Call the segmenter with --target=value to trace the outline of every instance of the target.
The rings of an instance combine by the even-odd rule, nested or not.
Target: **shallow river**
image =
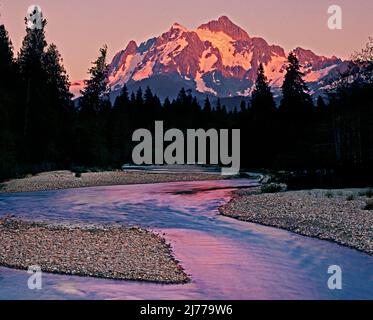
[[[90,278],[43,274],[43,289],[38,291],[29,290],[27,286],[28,275],[26,271],[13,270],[0,267],[0,299],[373,299],[373,257],[332,243],[304,237],[281,230],[238,221],[218,215],[218,207],[230,200],[230,191],[238,187],[255,185],[247,179],[218,181],[170,183],[150,185],[116,186],[17,194],[0,194],[0,216],[10,213],[28,220],[76,223],[113,223],[145,227],[163,234],[172,247],[176,256],[192,279],[191,283],[184,285],[163,285],[148,283],[106,280]],[[343,271],[343,290],[329,290],[327,283],[329,276],[327,270],[330,265],[339,265]]]

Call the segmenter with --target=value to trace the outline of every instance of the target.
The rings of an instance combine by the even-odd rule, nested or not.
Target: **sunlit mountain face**
[[[126,48],[116,54],[110,65],[110,85],[114,95],[126,83],[130,90],[148,86],[162,98],[176,96],[180,88],[190,89],[196,95],[206,94],[217,97],[229,97],[250,96],[255,82],[258,66],[263,63],[266,74],[271,83],[274,93],[278,95],[286,72],[287,58],[288,53],[281,46],[268,44],[264,38],[252,37],[244,30],[235,24],[227,17],[223,16],[216,20],[202,25],[195,30],[190,30],[177,23],[173,24],[169,30],[158,37],[147,40],[139,45],[132,40]],[[339,73],[340,69],[344,67],[344,62],[335,56],[329,57],[319,56],[311,51],[299,47],[293,50],[298,57],[311,93],[316,94],[322,92]],[[72,85],[72,89],[76,94],[82,86],[81,81]]]

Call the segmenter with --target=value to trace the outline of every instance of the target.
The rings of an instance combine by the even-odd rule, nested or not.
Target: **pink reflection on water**
[[[0,203],[0,211],[4,208],[27,218],[47,220],[92,223],[102,222],[128,224],[133,223],[160,232],[172,246],[176,258],[181,261],[187,273],[191,275],[192,281],[185,285],[164,285],[149,283],[118,281],[46,274],[43,278],[43,290],[34,292],[27,289],[27,272],[0,268],[0,298],[25,299],[242,299],[312,299],[316,298],[341,299],[372,297],[373,291],[373,258],[332,243],[307,238],[284,231],[239,221],[218,215],[218,206],[231,198],[229,190],[223,188],[233,188],[249,182],[237,181],[215,181],[170,183],[154,185],[144,185],[105,187],[14,195],[5,195]],[[327,287],[327,267],[335,264],[343,266],[345,286],[343,292],[332,292]]]

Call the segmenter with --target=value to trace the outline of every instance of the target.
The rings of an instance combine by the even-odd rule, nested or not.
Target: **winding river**
[[[0,216],[10,213],[24,219],[53,222],[82,223],[109,223],[140,226],[162,233],[172,246],[175,255],[192,279],[190,283],[183,285],[163,285],[150,283],[119,281],[48,274],[43,274],[43,290],[34,291],[27,288],[28,272],[0,267],[0,299],[373,299],[373,257],[333,243],[305,237],[281,230],[244,222],[220,216],[217,209],[231,198],[230,192],[236,188],[256,185],[252,180],[224,180],[222,181],[182,182],[147,185],[115,186],[14,194],[0,194]],[[327,283],[329,276],[327,270],[330,265],[340,265],[343,271],[343,290],[329,290]]]

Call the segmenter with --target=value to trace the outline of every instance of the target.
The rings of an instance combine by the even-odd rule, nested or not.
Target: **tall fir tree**
[[[63,61],[62,57],[55,44],[50,44],[47,49],[43,57],[43,67],[45,71],[46,77],[46,81],[55,98],[61,102],[63,106],[70,106],[71,99],[73,97],[69,90],[70,86],[69,78],[67,74],[66,70],[63,65]]]
[[[317,107],[319,110],[320,111],[325,110],[327,106],[322,96],[319,96],[317,100]]]
[[[311,142],[308,138],[308,133],[312,128],[311,122],[313,115],[313,103],[306,84],[303,78],[304,75],[301,71],[301,67],[298,59],[294,53],[290,53],[288,57],[288,63],[287,70],[282,88],[282,98],[279,110],[282,129],[279,133],[280,135],[279,150],[283,153],[278,156],[283,162],[277,162],[283,166],[307,166],[311,158]]]
[[[139,87],[136,93],[136,102],[137,108],[142,109],[144,105],[143,92],[141,87]]]
[[[75,113],[75,109],[72,100],[72,95],[69,91],[70,85],[69,79],[66,71],[63,65],[63,60],[56,46],[57,45],[51,44],[48,47],[43,57],[43,67],[46,77],[46,85],[48,90],[44,94],[44,98],[48,100],[48,104],[46,106],[46,110],[48,114],[48,132],[49,154],[50,160],[61,165],[65,165],[71,161],[72,157],[72,146],[71,141],[73,137],[73,122]]]
[[[123,112],[123,113],[128,111],[130,100],[129,101],[129,96],[128,89],[126,85],[124,85],[121,90],[120,94],[116,97],[113,108],[113,110]]]
[[[285,112],[294,113],[301,113],[308,109],[312,106],[312,100],[309,94],[308,88],[303,78],[304,76],[300,69],[301,67],[298,59],[294,53],[290,53],[288,57],[288,63],[287,70],[282,87],[282,93],[283,97],[280,106],[280,110]]]
[[[240,104],[240,109],[241,113],[245,114],[248,110],[246,102],[243,100],[242,100]]]
[[[222,109],[221,99],[219,97],[217,100],[216,107],[216,111],[219,113],[221,113]]]
[[[15,63],[14,59],[12,42],[9,38],[8,33],[4,25],[0,25],[0,179],[5,178],[11,175],[16,163],[16,136],[17,138],[16,129],[14,124],[15,118],[15,109],[17,105],[17,97],[15,90],[19,84],[17,83]]]
[[[213,115],[211,103],[209,98],[208,95],[204,101],[203,112],[203,127],[206,129],[212,126],[211,125],[211,124],[214,120],[212,115]]]
[[[133,130],[132,126],[133,126],[131,106],[128,90],[126,85],[124,85],[119,95],[115,100],[113,108],[111,112],[109,126],[109,148],[111,160],[111,163],[118,167],[126,162],[130,162],[131,135]]]
[[[13,86],[14,84],[16,67],[14,59],[13,46],[6,29],[4,25],[0,25],[0,89],[4,89],[10,85]]]
[[[93,66],[89,69],[90,79],[86,81],[85,88],[81,91],[82,96],[79,102],[80,113],[83,115],[96,115],[102,112],[106,105],[109,98],[108,75],[109,70],[108,65],[106,61],[107,57],[107,45],[100,49],[100,54],[98,58],[93,62]]]
[[[154,99],[153,101],[154,97],[154,96],[149,86],[148,86],[145,91],[144,96],[144,103],[147,108],[151,108],[153,105]]]
[[[252,165],[257,166],[267,166],[272,160],[275,146],[276,146],[277,133],[275,131],[275,124],[274,120],[276,112],[277,111],[270,85],[265,74],[263,64],[260,64],[258,68],[256,81],[254,90],[252,94],[251,103],[251,107],[247,113],[242,115],[247,127],[244,127],[243,133],[246,141],[248,141],[252,149],[256,150],[257,156],[250,160]],[[248,150],[244,150],[246,156],[250,153]]]
[[[209,97],[206,97],[205,101],[204,102],[204,107],[203,111],[207,114],[211,114],[212,110],[212,109]]]
[[[109,120],[111,105],[109,97],[108,78],[108,66],[106,62],[107,54],[107,46],[100,49],[100,55],[89,70],[90,79],[86,81],[86,86],[82,91],[82,96],[79,102],[79,110],[76,151],[79,163],[89,166],[97,165],[104,166],[108,164],[109,160],[108,140]]]
[[[25,18],[26,28],[26,35],[23,41],[18,58],[18,64],[20,68],[21,74],[26,80],[29,78],[33,79],[37,77],[40,77],[42,68],[42,59],[47,43],[45,37],[45,28],[47,24],[46,20],[42,19],[41,28],[29,28],[27,25],[27,21]]]
[[[270,113],[275,111],[275,104],[272,92],[271,93],[271,88],[267,79],[265,75],[263,64],[260,64],[258,70],[257,75],[257,79],[255,84],[255,88],[252,94],[251,104],[253,112],[257,114],[263,114],[267,115]]]
[[[20,111],[23,119],[19,119],[22,124],[23,137],[22,157],[22,161],[31,165],[36,166],[50,162],[50,145],[47,139],[49,132],[49,125],[50,115],[48,112],[48,102],[44,95],[48,91],[47,78],[43,64],[43,59],[47,43],[45,37],[45,28],[47,23],[45,19],[42,19],[41,28],[31,28],[27,25],[27,21],[25,18],[26,28],[26,35],[23,41],[17,61],[20,73],[23,83],[23,107]]]
[[[151,128],[154,127],[154,121],[159,117],[161,110],[161,104],[159,99],[156,94],[155,96],[153,93],[150,88],[151,87],[147,87],[144,94],[144,105],[145,111],[144,118],[145,124],[147,128]]]

